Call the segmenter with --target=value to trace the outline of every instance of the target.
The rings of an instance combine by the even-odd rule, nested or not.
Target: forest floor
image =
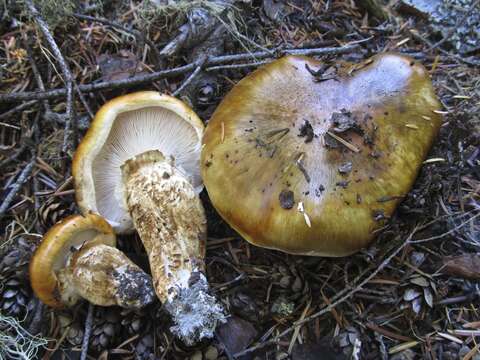
[[[433,18],[399,1],[380,8],[360,7],[369,1],[292,0],[194,1],[105,1],[25,0],[20,2],[0,0],[0,183],[0,359],[79,359],[82,353],[92,359],[396,359],[480,359],[480,351],[480,113],[480,43],[471,38],[480,28],[479,1],[453,1],[453,23],[438,32]],[[94,114],[106,100],[133,91],[150,89],[174,95],[188,103],[206,123],[223,96],[241,79],[262,64],[286,53],[290,49],[299,49],[329,64],[361,61],[377,53],[392,51],[408,55],[422,63],[431,75],[436,92],[444,108],[444,123],[413,187],[370,248],[344,259],[295,256],[252,246],[237,235],[215,212],[205,191],[201,194],[208,218],[207,273],[213,291],[233,317],[218,329],[215,338],[188,348],[169,333],[170,324],[158,301],[142,311],[93,307],[93,322],[86,321],[89,305],[83,301],[72,309],[52,311],[33,297],[28,278],[28,260],[44,234],[55,222],[77,211],[71,174],[71,156]],[[119,237],[119,247],[148,272],[148,262],[137,235]],[[92,329],[89,344],[82,346],[85,327]]]

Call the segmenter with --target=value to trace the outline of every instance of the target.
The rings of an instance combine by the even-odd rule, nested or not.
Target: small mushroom
[[[440,104],[435,95],[428,73],[422,65],[406,56],[386,52],[360,64],[340,69],[336,75],[319,82],[312,74],[312,70],[323,69],[322,62],[305,57],[287,56],[264,66],[240,81],[226,96],[213,114],[204,135],[201,162],[203,179],[212,203],[224,219],[247,240],[256,245],[296,254],[327,256],[343,256],[351,254],[368,245],[374,237],[375,231],[383,226],[405,194],[409,191],[441,125]],[[387,197],[391,201],[377,201]]]
[[[118,233],[127,233],[136,229],[148,254],[154,286],[158,297],[172,316],[177,326],[172,330],[189,343],[204,337],[211,337],[217,322],[224,319],[222,308],[208,292],[208,285],[204,275],[205,265],[206,217],[198,194],[202,189],[199,164],[203,123],[193,111],[181,101],[169,96],[147,91],[122,96],[108,102],[98,111],[87,133],[75,153],[72,170],[74,178],[77,202],[83,213],[92,211],[105,217]]]
[[[47,305],[58,308],[73,305],[82,298],[94,304],[104,306],[117,305],[127,308],[140,308],[152,302],[155,298],[151,278],[119,250],[115,247],[116,243],[116,238],[112,228],[102,217],[94,214],[87,214],[86,216],[76,215],[69,216],[56,224],[45,234],[41,243],[33,255],[29,269],[31,286],[38,298]]]

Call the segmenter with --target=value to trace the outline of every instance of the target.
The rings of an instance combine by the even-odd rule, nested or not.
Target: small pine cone
[[[308,283],[304,278],[302,274],[297,270],[295,264],[293,264],[288,267],[283,265],[276,265],[276,271],[273,275],[274,282],[278,285],[277,294],[283,294],[287,296],[291,300],[299,300],[309,294],[310,290]]]
[[[30,297],[30,290],[27,279],[18,278],[15,274],[5,281],[2,287],[0,287],[0,312],[5,315],[19,318],[23,318],[27,311],[27,304]]]
[[[153,345],[154,347],[154,340],[152,335],[151,334],[147,334],[142,337],[139,340],[136,346],[135,351],[135,358],[139,360],[146,360],[155,359]]]
[[[333,344],[343,352],[347,356],[350,358],[356,346],[356,344],[360,338],[360,334],[354,327],[350,326],[340,332],[333,340]]]
[[[83,327],[79,322],[73,320],[69,314],[58,314],[58,319],[60,327],[60,333],[63,334],[68,331],[65,339],[73,346],[81,346],[83,340],[83,336],[84,332]]]
[[[130,336],[138,334],[147,332],[151,327],[151,319],[144,311],[140,310],[122,309],[120,315],[122,319],[121,320],[122,330],[126,332],[127,336]]]
[[[115,307],[109,308],[99,308],[94,320],[93,330],[91,336],[91,344],[92,348],[99,352],[106,351],[117,344],[113,342],[118,342],[118,337],[121,327],[119,313],[119,309]]]
[[[404,290],[402,303],[400,308],[406,309],[410,309],[415,317],[422,317],[422,310],[426,310],[426,306],[427,307],[433,308],[433,297],[436,290],[436,286],[434,282],[422,276],[414,275],[409,280],[409,284]]]
[[[66,202],[61,202],[54,198],[50,198],[44,203],[40,206],[39,211],[39,220],[41,225],[46,229],[48,229],[58,222],[60,220],[70,214],[74,210],[70,207],[73,205]]]
[[[0,252],[0,280],[2,276],[7,277],[7,273],[20,271],[26,274],[28,271],[28,264],[33,253],[36,247],[33,242],[26,239],[22,237],[19,237],[16,239],[7,246],[5,250]]]

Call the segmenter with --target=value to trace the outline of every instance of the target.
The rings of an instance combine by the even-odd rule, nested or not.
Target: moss
[[[79,2],[74,0],[32,0],[35,6],[41,15],[43,19],[47,22],[50,28],[53,29],[59,26],[65,26],[68,22],[69,16],[75,12],[81,10],[77,7],[79,6]],[[103,9],[103,0],[91,0],[88,7],[93,7],[97,9]],[[28,14],[28,10],[24,9],[25,14]]]
[[[148,26],[155,21],[165,17],[174,19],[174,23],[178,26],[184,22],[186,18],[186,14],[192,9],[198,7],[202,7],[207,9],[212,13],[220,15],[229,5],[222,5],[215,1],[207,0],[180,0],[168,1],[166,5],[157,0],[144,0],[139,8],[138,13],[140,19],[141,25],[149,27]]]

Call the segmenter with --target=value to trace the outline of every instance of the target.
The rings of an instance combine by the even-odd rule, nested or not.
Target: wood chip
[[[448,332],[452,334],[457,336],[474,337],[480,336],[480,330],[469,330],[459,329],[456,329],[452,330],[448,330]]]
[[[221,143],[224,143],[225,133],[225,128],[223,120],[221,123]]]
[[[475,254],[464,254],[459,256],[451,257],[447,257],[443,259],[444,266],[443,271],[447,274],[464,278],[473,279],[480,279],[480,255]]]
[[[310,229],[311,227],[311,223],[310,219],[308,215],[305,211],[304,209],[303,202],[299,202],[297,208],[298,211],[302,214],[303,214],[306,224]]]
[[[443,338],[448,340],[451,341],[455,342],[459,344],[463,344],[463,341],[460,339],[447,333],[439,332],[436,334]]]
[[[447,160],[443,158],[431,158],[426,160],[422,163],[424,164],[427,164],[440,162],[444,162]]]
[[[356,153],[360,152],[360,149],[358,148],[354,145],[345,140],[344,139],[329,131],[327,131],[328,136],[329,135],[337,141],[352,151]]]
[[[394,47],[394,48],[399,47],[403,45],[409,41],[411,39],[409,38],[404,38],[404,39],[398,42]]]
[[[417,341],[409,341],[395,346],[389,349],[389,353],[390,355],[401,352],[403,351],[411,348],[414,347],[420,343]]]

